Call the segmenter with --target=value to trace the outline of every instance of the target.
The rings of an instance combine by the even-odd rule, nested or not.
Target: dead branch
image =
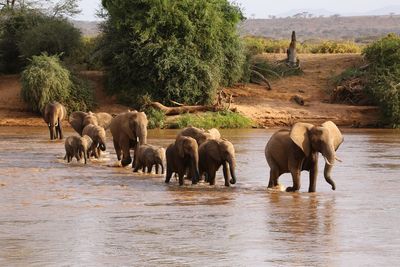
[[[273,89],[272,88],[269,81],[259,72],[254,70],[251,70],[251,73],[258,77],[263,83],[265,83],[265,84],[260,83],[261,82],[255,82],[257,83],[261,85],[265,85],[266,84],[268,91],[269,90]],[[256,81],[252,81],[254,82]]]
[[[214,106],[188,106],[170,107],[164,106],[164,105],[158,102],[151,102],[150,106],[165,113],[165,115],[177,115],[187,113],[205,112],[208,111],[216,111]]]

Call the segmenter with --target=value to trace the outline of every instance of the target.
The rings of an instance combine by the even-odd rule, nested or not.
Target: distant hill
[[[301,41],[313,39],[351,40],[359,42],[368,41],[393,32],[400,34],[400,15],[370,16],[364,16],[344,17],[332,15],[328,17],[296,18],[292,17],[268,19],[249,19],[245,21],[239,26],[241,36],[259,36],[278,39],[290,39],[292,29],[296,31],[297,38]],[[85,36],[93,36],[99,34],[99,21],[71,21],[75,26],[80,29]]]
[[[98,34],[100,30],[99,27],[99,21],[87,21],[71,20],[72,24],[77,28],[81,30],[82,34],[85,36],[94,36]]]
[[[361,42],[366,39],[376,38],[391,33],[400,33],[400,15],[387,15],[383,16],[364,16],[344,17],[338,16],[307,18],[295,18],[291,17],[287,18],[259,19],[248,19],[240,25],[240,34],[243,36],[259,36],[280,39],[284,38],[286,39],[290,38],[292,29],[296,31],[297,38],[301,41],[312,39],[352,40]]]

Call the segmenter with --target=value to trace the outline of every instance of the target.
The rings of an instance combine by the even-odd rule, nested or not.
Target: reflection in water
[[[47,128],[0,128],[0,266],[21,265],[82,265],[93,266],[98,265],[240,266],[339,266],[382,265],[395,266],[399,263],[400,236],[397,225],[400,220],[399,174],[400,164],[400,135],[394,131],[345,131],[345,141],[337,155],[345,161],[334,168],[333,175],[337,185],[337,191],[332,191],[320,171],[316,193],[306,193],[308,186],[308,173],[303,173],[302,193],[267,191],[268,169],[264,156],[264,146],[273,131],[257,130],[235,130],[223,131],[223,135],[232,141],[236,148],[238,184],[230,188],[223,187],[222,172],[218,174],[216,186],[212,187],[206,184],[178,186],[176,182],[166,185],[161,175],[133,174],[131,168],[114,168],[116,157],[109,137],[108,150],[101,160],[91,161],[87,166],[74,162],[68,165],[63,161],[64,151],[62,142],[48,142]],[[149,131],[149,143],[166,147],[174,138],[176,131]],[[291,184],[290,175],[283,175],[280,181],[287,186]]]

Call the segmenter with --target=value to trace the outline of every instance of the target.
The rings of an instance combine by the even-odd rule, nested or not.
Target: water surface
[[[225,189],[221,171],[213,188],[203,183],[192,187],[188,181],[181,188],[173,178],[170,185],[165,185],[162,175],[133,174],[131,168],[113,168],[116,158],[110,137],[107,143],[107,152],[101,160],[91,162],[87,165],[74,161],[70,164],[63,162],[64,146],[62,141],[49,142],[47,128],[0,128],[0,266],[127,266],[351,266],[398,266],[400,258],[400,131],[370,130],[345,131],[345,142],[337,153],[343,161],[334,168],[333,175],[338,190],[332,191],[322,176],[322,162],[317,183],[317,193],[308,194],[308,173],[303,171],[301,193],[270,192],[266,190],[269,170],[264,157],[264,147],[273,130],[236,130],[222,131],[222,135],[232,141],[236,148],[238,184]],[[174,139],[176,131],[168,130],[149,131],[148,143],[166,146]],[[291,177],[285,174],[279,181],[287,186],[291,185]],[[67,129],[67,136],[73,133]]]

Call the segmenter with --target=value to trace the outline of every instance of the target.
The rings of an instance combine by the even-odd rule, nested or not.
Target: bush
[[[165,114],[163,111],[157,110],[153,108],[149,108],[145,110],[146,116],[147,114],[148,123],[148,127],[149,129],[160,128],[164,128],[165,124],[166,115]]]
[[[71,54],[80,44],[80,32],[70,23],[66,20],[58,18],[49,17],[37,11],[23,8],[25,9],[20,9],[10,10],[6,9],[0,10],[0,73],[18,73],[29,63],[28,59],[34,55],[39,55],[44,52],[50,55],[59,54],[63,58]]]
[[[24,66],[26,60],[20,56],[18,45],[24,33],[45,19],[43,15],[35,11],[19,10],[10,10],[4,9],[0,11],[0,73],[18,73]]]
[[[101,36],[97,36],[95,37],[81,37],[79,44],[72,52],[69,56],[65,58],[65,62],[69,65],[77,69],[90,70],[100,70],[103,68],[101,60],[100,48]]]
[[[24,58],[30,58],[41,54],[45,52],[49,55],[60,55],[61,58],[68,57],[80,44],[81,32],[66,20],[58,19],[48,19],[32,27],[29,31],[25,32],[18,43],[19,51]]]
[[[310,52],[315,54],[318,53],[322,53],[322,54],[326,53],[331,54],[352,53],[361,53],[361,47],[355,43],[353,42],[348,41],[342,42],[329,41],[325,41],[325,42],[316,45],[312,47],[311,46]]]
[[[395,127],[400,127],[400,47],[400,36],[395,34],[391,34],[366,47],[363,53],[365,57],[370,63],[367,73],[368,82],[366,88],[367,91],[381,108],[384,116],[385,122]]]
[[[26,70],[22,74],[21,78],[22,82],[22,89],[21,93],[24,101],[29,104],[33,111],[41,113],[47,103],[53,101],[65,102],[69,97],[72,85],[70,73],[68,70],[61,66],[60,62],[58,57],[42,55],[43,56],[34,56]]]
[[[109,14],[108,20],[103,27],[104,37],[102,42],[103,60],[108,76],[108,86],[111,93],[117,93],[124,92],[128,95],[139,96],[147,93],[156,101],[167,103],[172,100],[187,104],[211,103],[218,86],[229,85],[239,80],[242,75],[242,65],[244,57],[236,26],[242,17],[240,10],[226,0],[212,0],[179,1],[175,0],[157,1],[148,0],[138,1],[118,1],[105,0],[102,2]]]
[[[168,127],[173,128],[184,128],[190,126],[207,129],[214,128],[248,128],[252,127],[253,123],[250,119],[238,113],[233,112],[229,111],[224,111],[222,112],[208,112],[201,114],[185,114],[181,116],[173,123]]]
[[[61,65],[60,60],[57,56],[40,55],[42,56],[33,56],[28,66],[21,76],[22,86],[21,94],[23,99],[31,108],[34,112],[42,112],[47,102],[56,101],[63,103],[67,108],[69,112],[72,112],[78,110],[86,111],[92,108],[94,104],[93,92],[87,83],[76,76],[71,74],[68,70]]]

